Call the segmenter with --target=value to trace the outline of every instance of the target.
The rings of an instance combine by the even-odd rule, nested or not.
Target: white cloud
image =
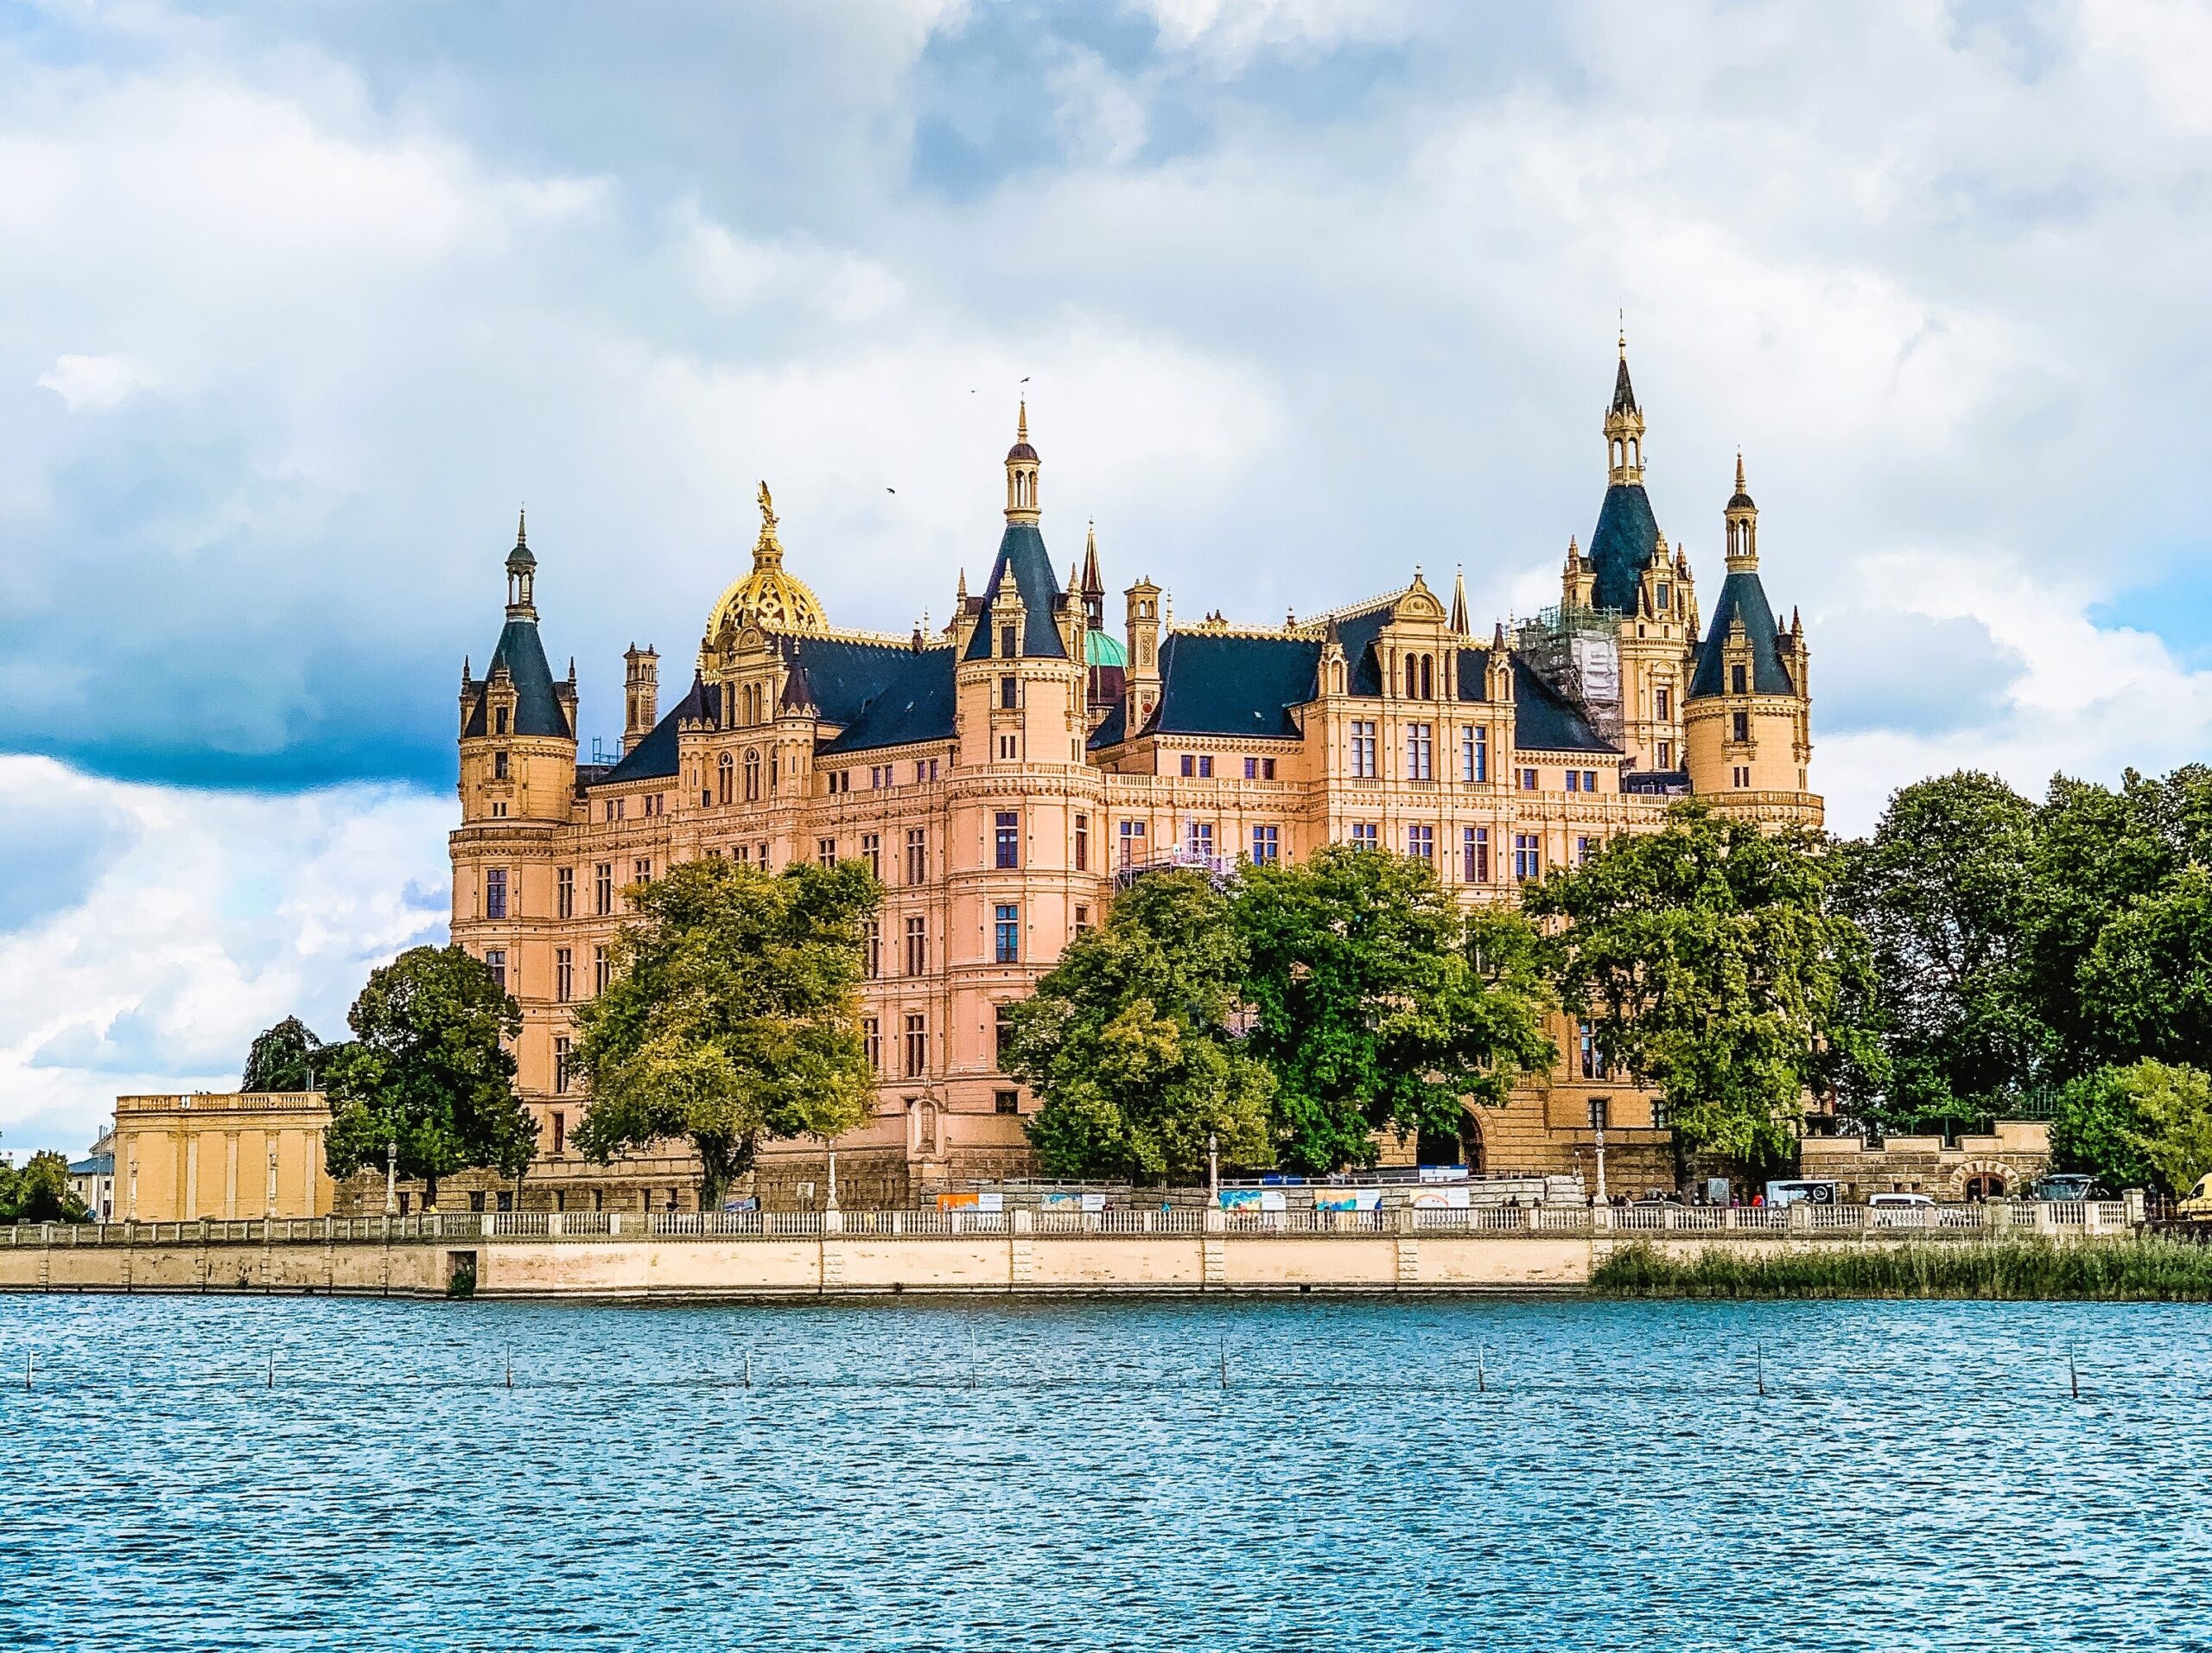
[[[0,937],[0,1128],[10,1148],[79,1150],[95,1135],[119,1092],[234,1087],[253,1034],[287,1014],[300,1014],[327,1039],[344,1037],[343,1014],[370,968],[419,939],[442,940],[448,906],[441,870],[451,806],[446,800],[390,789],[353,787],[272,798],[98,780],[48,759],[0,758],[0,817],[64,818],[105,836],[96,868],[72,870],[75,899]],[[10,877],[37,882],[48,868],[12,856]]]
[[[70,411],[105,411],[116,408],[140,391],[158,386],[160,377],[145,365],[127,355],[62,354],[36,383],[58,395]]]

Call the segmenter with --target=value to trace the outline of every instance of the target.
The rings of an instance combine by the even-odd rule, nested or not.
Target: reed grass
[[[1868,1243],[1773,1251],[1713,1243],[1687,1260],[1670,1256],[1647,1243],[1626,1246],[1607,1256],[1592,1275],[1592,1289],[1602,1295],[1626,1298],[1766,1299],[1929,1299],[2013,1300],[2212,1301],[2212,1248],[2157,1236],[2064,1243],[2024,1237],[1999,1241]]]

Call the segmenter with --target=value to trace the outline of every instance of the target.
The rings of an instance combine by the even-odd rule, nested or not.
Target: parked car
[[[2188,1195],[2178,1202],[2176,1214],[2182,1221],[2196,1222],[2212,1221],[2212,1173],[2197,1180]]]
[[[1937,1225],[1938,1210],[1936,1200],[1923,1192],[1892,1192],[1871,1194],[1866,1202],[1871,1224],[1878,1227],[1924,1228]]]
[[[1840,1186],[1832,1179],[1778,1179],[1768,1181],[1765,1187],[1765,1203],[1769,1208],[1783,1208],[1799,1203],[1830,1205],[1840,1203]]]
[[[2028,1197],[2031,1201],[2060,1203],[2111,1198],[2112,1195],[2091,1175],[2082,1173],[2053,1173],[2037,1180],[2031,1187]]]

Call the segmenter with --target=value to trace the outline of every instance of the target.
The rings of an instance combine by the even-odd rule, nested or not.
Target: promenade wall
[[[539,1213],[32,1226],[0,1230],[0,1291],[446,1295],[461,1283],[476,1295],[506,1297],[807,1297],[900,1293],[1065,1294],[1531,1291],[1581,1288],[1615,1247],[1643,1243],[1687,1260],[1711,1244],[1759,1254],[1820,1245],[1980,1239],[2017,1231],[2086,1243],[2130,1233],[2140,1215],[2120,1202],[2009,1207],[1999,1202],[1901,1224],[1847,1207],[1809,1212],[1567,1210],[1504,1207],[1484,1211],[1274,1213],[1256,1221],[1198,1210],[1082,1214],[896,1212],[629,1216]]]

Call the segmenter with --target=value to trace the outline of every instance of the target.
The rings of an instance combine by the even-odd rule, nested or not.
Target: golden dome
[[[779,633],[818,633],[827,630],[821,607],[810,588],[782,568],[783,550],[777,536],[777,519],[766,481],[760,484],[758,497],[762,519],[750,572],[729,586],[718,601],[709,618],[705,635],[711,640],[751,620]]]

